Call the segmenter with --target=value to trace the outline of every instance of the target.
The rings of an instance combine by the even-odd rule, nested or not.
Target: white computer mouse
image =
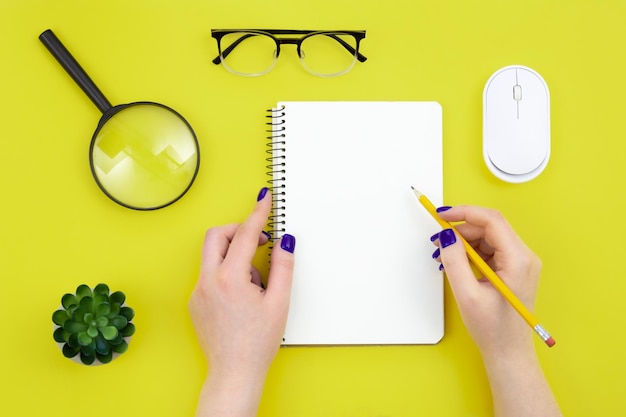
[[[513,65],[498,70],[490,77],[485,86],[483,94],[483,154],[485,162],[491,172],[500,179],[513,183],[519,183],[531,180],[540,174],[547,165],[550,155],[550,97],[548,88],[543,78],[535,71],[528,67]]]

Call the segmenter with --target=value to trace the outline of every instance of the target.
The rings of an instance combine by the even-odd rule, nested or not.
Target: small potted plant
[[[83,284],[78,286],[74,294],[64,294],[61,299],[61,308],[55,311],[52,316],[52,320],[55,325],[53,336],[54,340],[59,344],[65,357],[77,360],[87,365],[108,363],[113,359],[127,350],[130,336],[135,333],[135,326],[131,321],[134,317],[133,309],[125,305],[126,295],[120,291],[110,293],[109,288],[106,284],[100,283],[93,289]]]

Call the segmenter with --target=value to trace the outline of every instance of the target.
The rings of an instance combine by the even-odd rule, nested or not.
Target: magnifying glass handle
[[[78,85],[98,108],[103,113],[112,108],[111,104],[79,64],[52,31],[48,29],[39,36],[40,40],[49,51]]]

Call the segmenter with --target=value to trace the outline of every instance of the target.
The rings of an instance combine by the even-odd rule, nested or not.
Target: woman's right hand
[[[534,347],[532,329],[485,277],[477,279],[469,263],[464,246],[453,229],[445,229],[431,239],[439,247],[434,256],[441,261],[460,310],[465,325],[481,352],[491,388],[494,407],[494,417],[554,417],[562,415],[541,368]],[[533,311],[541,265],[541,261],[522,241],[502,215],[494,210],[472,206],[458,206],[447,210],[437,209],[441,218],[451,222],[465,222],[454,227],[490,266],[529,310]]]
[[[470,265],[463,245],[451,228],[440,232],[434,243],[439,246],[440,257],[466,327],[486,360],[493,355],[518,354],[522,351],[534,350],[532,330],[522,318],[484,276],[477,279]],[[535,299],[541,267],[541,261],[524,243],[501,214],[496,210],[473,206],[458,206],[450,209],[438,210],[441,218],[451,222],[465,222],[454,227],[471,245],[530,311],[534,308]]]

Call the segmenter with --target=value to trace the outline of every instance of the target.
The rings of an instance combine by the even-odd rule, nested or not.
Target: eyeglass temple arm
[[[367,58],[356,50],[348,43],[334,34],[328,34],[326,35],[334,39],[339,43],[352,54],[356,54],[357,58],[360,62],[364,62],[368,59]]]
[[[255,34],[246,34],[241,37],[234,42],[219,55],[211,61],[218,66],[221,62],[221,58],[226,58],[233,50],[236,47],[244,40],[248,38],[257,35]],[[361,62],[365,62],[368,58],[358,52],[349,44],[337,36],[333,34],[326,34],[335,40],[339,43],[352,54],[356,53],[357,59]]]

